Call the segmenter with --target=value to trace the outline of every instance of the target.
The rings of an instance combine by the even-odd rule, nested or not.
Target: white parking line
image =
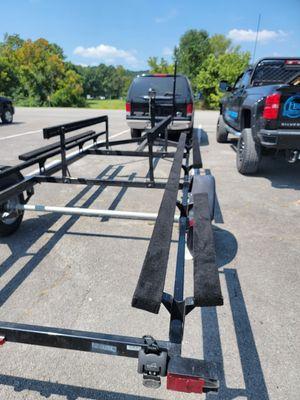
[[[40,129],[38,130],[30,131],[18,134],[13,135],[0,138],[0,142],[2,140],[11,139],[17,137],[28,135],[36,133],[40,133],[43,131]]]
[[[114,138],[120,136],[125,133],[129,131],[129,129],[127,129],[125,130],[120,132],[114,135],[110,136],[110,138]]]
[[[50,167],[52,167],[60,163],[62,161],[59,159],[54,160],[46,165],[46,169]],[[114,135],[108,137],[111,138],[115,138],[124,134],[130,130],[128,129],[126,129]],[[37,169],[26,175],[26,177],[30,177],[31,176],[39,173],[40,171],[41,170]],[[67,159],[79,153],[80,152],[77,150],[67,154]],[[84,150],[85,150],[94,146],[94,144],[90,144],[90,145],[85,147]],[[106,142],[103,140],[101,141],[97,142],[99,143],[101,143]]]

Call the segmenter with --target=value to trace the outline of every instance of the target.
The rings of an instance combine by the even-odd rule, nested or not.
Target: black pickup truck
[[[3,97],[0,96],[0,117],[3,123],[7,123],[5,124],[11,123],[13,122],[14,106],[13,108],[12,102],[10,99]]]
[[[228,93],[220,101],[220,114],[217,127],[217,142],[222,143],[227,142],[228,134],[232,134],[238,137],[237,156],[237,168],[240,173],[245,174],[257,173],[263,152],[267,153],[266,149],[284,150],[288,161],[295,162],[300,159],[300,58],[287,58],[276,57],[260,59],[253,67],[249,67],[236,81],[232,88],[225,80],[220,83],[220,90]]]

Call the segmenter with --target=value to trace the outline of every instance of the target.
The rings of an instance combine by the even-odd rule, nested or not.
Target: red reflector
[[[177,391],[189,393],[203,393],[203,389],[205,384],[204,380],[198,377],[192,377],[179,375],[168,373],[167,378],[167,389]]]
[[[126,112],[129,113],[131,112],[131,104],[132,103],[128,102],[126,104]]]
[[[287,60],[286,59],[285,64],[290,65],[300,65],[300,60]]]
[[[193,103],[188,103],[186,107],[186,113],[188,114],[192,114],[193,110]]]
[[[268,119],[277,119],[280,105],[280,99],[281,95],[276,93],[268,96],[267,96],[263,113],[263,118]]]
[[[153,74],[153,76],[158,77],[167,77],[168,75],[169,74],[158,73],[157,74]]]
[[[5,341],[5,337],[4,336],[0,336],[0,345],[4,345]]]
[[[193,227],[195,224],[195,219],[194,218],[190,218],[189,221],[189,227]]]

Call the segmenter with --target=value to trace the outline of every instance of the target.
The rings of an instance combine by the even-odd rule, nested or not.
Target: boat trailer
[[[201,393],[218,390],[219,385],[215,363],[203,360],[181,357],[181,351],[186,316],[196,307],[211,307],[223,305],[223,301],[217,267],[212,225],[214,211],[215,183],[212,175],[201,175],[202,162],[197,131],[191,136],[182,132],[178,142],[169,140],[167,128],[172,121],[172,116],[161,118],[151,118],[152,126],[142,134],[140,138],[110,141],[107,115],[42,129],[44,139],[58,137],[59,141],[19,156],[21,163],[12,167],[0,167],[0,236],[12,235],[19,227],[25,211],[52,212],[61,214],[155,221],[153,231],[132,300],[132,306],[157,315],[162,304],[170,313],[169,340],[160,340],[151,336],[137,337],[98,333],[6,322],[0,322],[0,346],[7,342],[13,342],[136,358],[138,373],[142,374],[144,386],[155,388],[160,386],[162,376],[167,378],[167,389],[185,392]],[[149,213],[129,211],[101,210],[73,207],[64,207],[27,204],[34,194],[34,185],[46,183],[126,187],[164,190],[158,213]],[[124,179],[94,179],[71,176],[68,169],[69,165],[88,155],[106,156],[146,157],[149,161],[149,172],[145,179],[128,180]],[[173,294],[166,293],[164,289],[172,234],[174,223],[179,225],[174,288]],[[185,253],[186,242],[193,256],[194,292],[192,296],[184,298]],[[159,158],[173,159],[168,179],[155,179],[154,160]],[[25,176],[20,172],[34,165],[38,166],[37,171]],[[95,128],[70,137],[66,134],[91,126]],[[135,150],[122,149],[122,145],[137,145]],[[48,161],[59,154],[59,160]],[[179,191],[182,199],[178,200]]]

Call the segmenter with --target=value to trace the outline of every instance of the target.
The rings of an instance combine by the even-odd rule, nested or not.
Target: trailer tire
[[[222,114],[219,117],[217,124],[216,135],[216,141],[219,143],[226,143],[228,140],[228,133]]]
[[[13,121],[13,113],[10,107],[5,107],[1,116],[2,123],[7,124],[11,124]]]
[[[20,211],[16,214],[12,214],[10,218],[10,216],[3,218],[4,210],[3,212],[4,204],[0,204],[0,237],[5,237],[10,235],[14,233],[19,227],[23,219],[24,211]],[[17,183],[23,179],[23,175],[19,172],[15,172],[17,173],[13,173],[7,177],[0,179],[0,191],[12,185]],[[13,198],[9,201],[18,202],[22,204],[25,203],[23,193],[19,194]],[[9,167],[0,166],[0,172],[4,170]]]
[[[238,142],[236,157],[236,163],[238,171],[242,174],[253,174],[258,171],[259,165],[261,158],[261,145],[254,140],[251,129],[244,129],[242,132]]]
[[[139,129],[131,129],[131,135],[132,139],[140,138],[141,136],[141,132],[143,132]]]

